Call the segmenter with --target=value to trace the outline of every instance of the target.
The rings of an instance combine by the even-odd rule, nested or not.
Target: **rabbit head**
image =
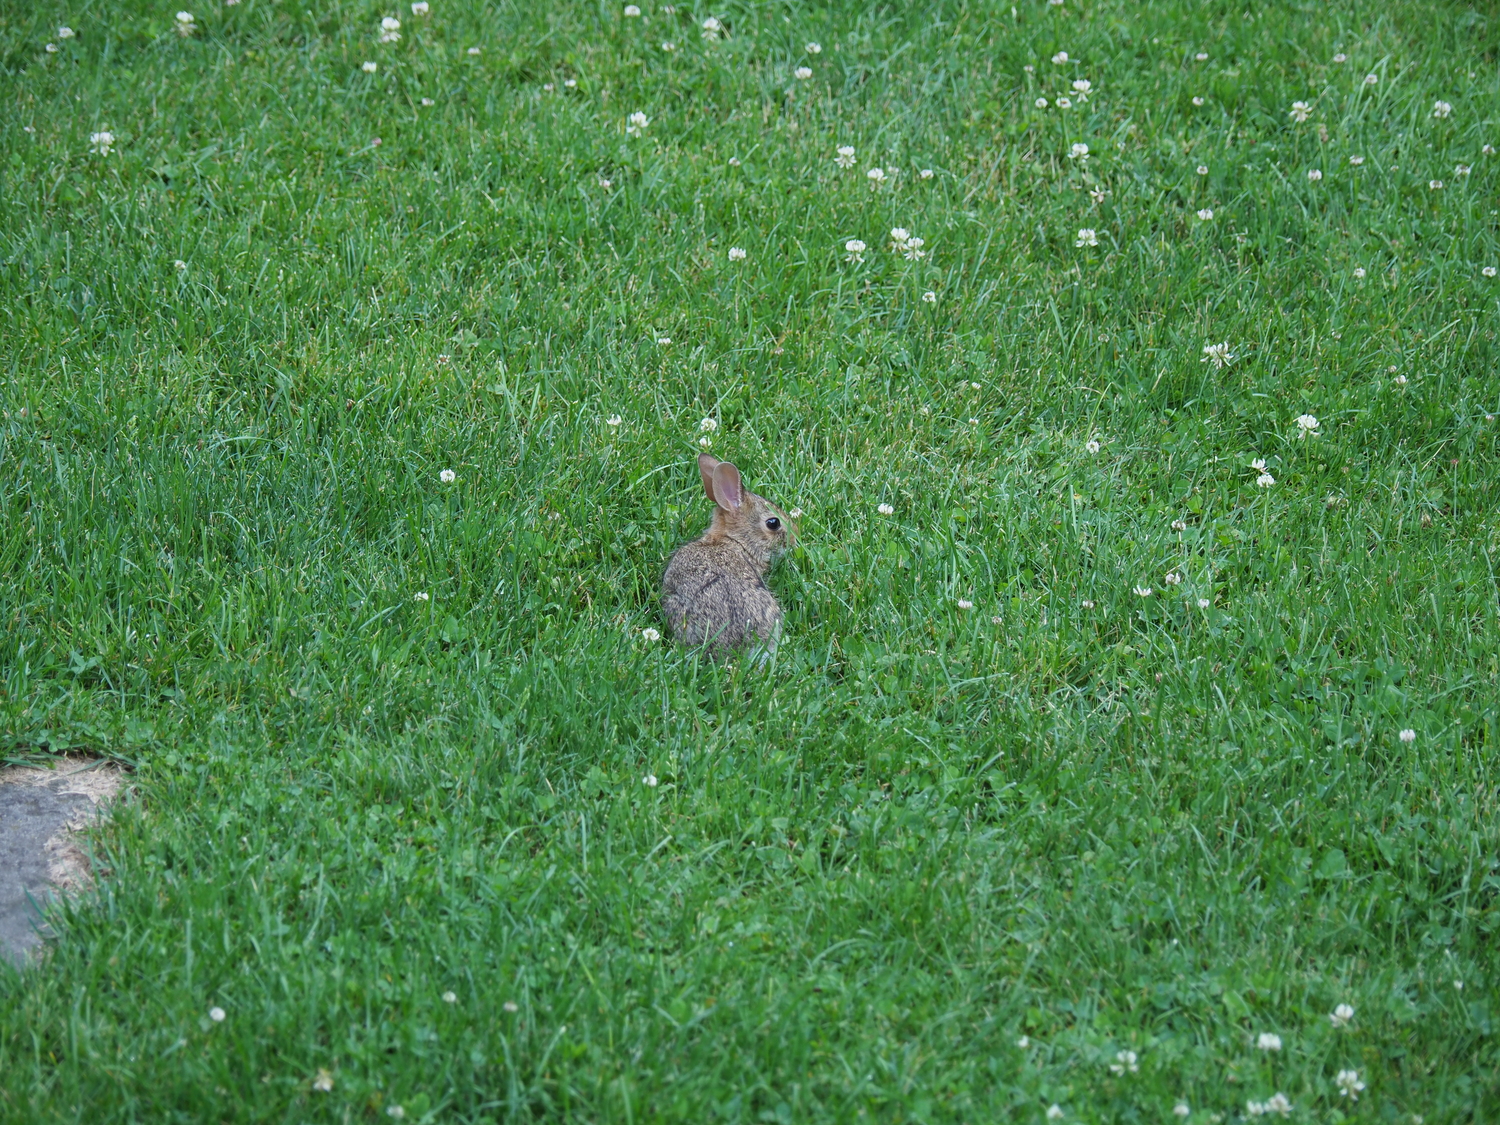
[[[707,452],[699,455],[699,468],[706,494],[715,505],[713,521],[706,538],[731,540],[745,550],[755,560],[768,569],[773,560],[796,543],[794,524],[779,507],[744,488],[739,470],[730,462],[718,460]]]

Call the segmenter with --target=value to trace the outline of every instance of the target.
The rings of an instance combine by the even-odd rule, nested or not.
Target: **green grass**
[[[121,2],[0,8],[0,736],[13,759],[88,749],[132,763],[128,794],[96,837],[99,893],[53,912],[53,952],[23,972],[0,969],[0,1120],[93,1122],[406,1121],[1040,1122],[1053,1103],[1073,1122],[1236,1121],[1280,1091],[1299,1121],[1480,1122],[1500,1117],[1500,704],[1499,278],[1500,155],[1500,27],[1494,6],[1442,2],[1218,3],[742,3],[623,19],[618,5],[433,2],[428,18],[371,4],[247,1],[195,11],[196,35],[175,34],[172,7]],[[716,665],[646,639],[665,556],[708,520],[694,465],[702,418],[753,489],[804,511],[801,546],[772,575],[788,617],[775,666]],[[911,262],[886,248],[892,226],[923,237],[929,257]],[[404,38],[377,46],[379,17],[396,13]],[[1367,1085],[1354,1103],[1334,1083],[1345,1068]],[[697,23],[713,13],[730,34],[706,43]],[[1202,353],[1222,341],[1237,358],[1220,371]],[[1085,77],[1088,101],[1055,107]]]

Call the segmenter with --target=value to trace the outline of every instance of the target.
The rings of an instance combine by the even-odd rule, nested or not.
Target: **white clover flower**
[[[1027,1049],[1030,1045],[1029,1036],[1023,1035],[1017,1039],[1016,1044],[1017,1047],[1023,1050]]]
[[[964,610],[969,610],[974,607],[974,603],[970,600],[959,598],[956,602],[957,607]]]
[[[1200,62],[1207,61],[1209,57],[1208,52],[1199,52],[1195,54],[1195,60]]]
[[[1494,278],[1497,274],[1497,270],[1495,266],[1486,266],[1481,269],[1482,275],[1487,278]]]
[[[1353,1019],[1356,1010],[1348,1003],[1340,1003],[1329,1016],[1330,1021],[1335,1028],[1346,1027]]]
[[[605,177],[601,176],[598,179],[599,186],[606,191],[612,188],[612,181]]]
[[[863,262],[863,253],[867,248],[865,243],[859,239],[850,239],[843,245],[846,252],[846,261],[853,263]]]
[[[573,89],[577,87],[577,80],[572,78],[564,80],[563,85],[565,89]]]
[[[1056,65],[1064,65],[1070,61],[1067,51],[1060,51],[1051,58],[1052,63]]]
[[[1080,604],[1081,604],[1082,608],[1089,609],[1095,608],[1095,602],[1090,599],[1083,599]]]
[[[722,32],[723,26],[719,19],[710,15],[702,21],[702,38],[710,41],[717,40]]]
[[[1065,96],[1059,96],[1056,101],[1056,106],[1060,109],[1069,109],[1073,106],[1071,100]]]
[[[439,476],[441,483],[451,483],[456,480],[456,473],[450,469],[445,469],[440,472]]]
[[[1338,1072],[1335,1079],[1335,1083],[1339,1088],[1342,1095],[1354,1100],[1358,1099],[1359,1092],[1366,1088],[1366,1084],[1360,1080],[1357,1070],[1351,1069],[1343,1069]]]
[[[700,431],[707,433],[711,433],[717,430],[719,426],[717,420],[711,417],[705,417],[700,421],[699,426]]]
[[[53,54],[59,52],[59,47],[54,43],[49,42],[44,46],[44,51],[49,54]]]
[[[184,272],[187,270],[188,266],[185,260],[175,259],[173,263],[175,269],[179,272]]]
[[[1366,75],[1363,81],[1365,85],[1373,85],[1378,83],[1379,79],[1378,75],[1371,73]]]
[[[1098,246],[1098,238],[1095,230],[1091,228],[1080,228],[1075,239],[1075,247],[1094,247]]]
[[[1394,382],[1399,386],[1405,386],[1409,380],[1403,373],[1396,376]]]
[[[366,61],[361,64],[361,68],[363,72],[373,74],[378,70],[378,64],[373,61]]]
[[[56,37],[61,40],[66,40],[74,38],[76,34],[74,30],[70,27],[64,25],[58,27],[56,33]]]
[[[1280,1036],[1274,1033],[1263,1032],[1258,1035],[1256,1045],[1258,1049],[1265,1051],[1280,1051],[1283,1045]]]
[[[472,46],[466,49],[466,54],[470,56],[479,56],[482,52],[482,48],[479,46]]]
[[[312,1083],[312,1090],[319,1092],[329,1092],[333,1089],[334,1081],[332,1073],[325,1068],[319,1068]]]
[[[1454,175],[1460,177],[1464,177],[1469,175],[1471,171],[1471,166],[1460,163],[1455,165]]]
[[[661,336],[656,339],[657,346],[668,346],[672,344],[672,338],[667,336]]]
[[[740,247],[731,247],[728,252],[728,259],[732,262],[736,262],[745,260],[747,256],[746,250]]]
[[[934,174],[933,170],[930,168],[924,168],[919,171],[919,179],[928,180],[933,178]]]
[[[1172,1112],[1174,1116],[1183,1117],[1190,1116],[1191,1110],[1188,1104],[1184,1102],[1179,1102],[1174,1105]]]
[[[1399,738],[1402,743],[1409,744],[1413,743],[1416,738],[1416,733],[1414,729],[1402,729],[1399,733]]]
[[[813,55],[821,54],[822,49],[821,44],[815,41],[810,41],[805,46],[806,53]]]
[[[427,97],[422,97],[419,104],[424,107],[430,107],[436,104],[433,98]]]
[[[1045,1117],[1049,1120],[1060,1120],[1065,1116],[1064,1112],[1058,1104],[1053,1104],[1047,1109]],[[1059,4],[1062,0],[1055,0]]]
[[[1171,525],[1171,529],[1175,531],[1182,532],[1186,530],[1187,524],[1185,520],[1180,518],[1172,521]]]
[[[1283,1093],[1278,1092],[1265,1102],[1266,1113],[1278,1113],[1285,1117],[1290,1115],[1293,1108],[1289,1100]]]
[[[1085,450],[1090,454],[1096,454],[1101,450],[1100,442],[1096,440],[1091,440],[1085,443]]]
[[[112,132],[104,130],[90,133],[90,151],[102,156],[108,156],[115,143],[116,138]]]
[[[670,41],[663,41],[660,46],[661,50],[668,53],[676,51],[676,44]]]
[[[1209,171],[1208,166],[1200,164],[1195,169],[1197,175],[1202,176],[1208,175]]]
[[[887,503],[882,502],[877,507],[877,512],[881,515],[888,516],[894,514],[894,507]]]
[[[924,241],[921,237],[912,236],[901,249],[904,256],[907,260],[919,260],[927,255],[923,248]]]
[[[1100,188],[1090,188],[1089,193],[1091,199],[1095,205],[1101,204],[1106,197],[1110,194],[1107,190]]]
[[[1451,104],[1442,100],[1437,100],[1434,104],[1432,115],[1434,118],[1445,119],[1451,114],[1452,110]]]
[[[1044,97],[1038,97],[1035,101],[1035,107],[1039,109],[1044,109],[1048,108],[1048,100]]]
[[[787,512],[788,516],[794,520],[799,519],[804,515],[803,510],[798,507],[794,507]]]
[[[1150,586],[1137,585],[1132,588],[1132,592],[1137,596],[1142,598],[1152,596],[1153,590]]]
[[[1311,105],[1303,101],[1294,101],[1288,113],[1298,124],[1306,121],[1310,115],[1311,111]]]
[[[398,1104],[393,1104],[387,1107],[386,1112],[389,1117],[399,1120],[405,1118],[405,1110],[403,1106]]]
[[[1122,1050],[1116,1054],[1116,1062],[1110,1065],[1110,1071],[1118,1076],[1122,1076],[1128,1072],[1135,1073],[1139,1070],[1137,1053],[1130,1050]]]
[[[399,33],[401,26],[399,19],[387,15],[381,19],[381,31],[380,42],[391,42],[398,41],[400,37]]]
[[[622,417],[618,414],[613,414],[606,419],[606,424],[612,428],[618,428],[622,423]]]
[[[1266,462],[1261,458],[1257,458],[1252,460],[1250,467],[1254,470],[1259,471],[1264,471],[1266,467]]]
[[[1315,433],[1318,429],[1319,425],[1319,421],[1315,416],[1308,414],[1304,414],[1298,416],[1295,420],[1296,424],[1301,432],[1302,437]]]
[[[660,640],[660,634],[658,630],[649,626],[642,629],[641,633],[642,639],[650,643],[654,643]]]
[[[637,111],[630,114],[627,120],[626,135],[640,136],[649,124],[649,119],[644,112]]]
[[[866,175],[872,190],[878,189],[887,179],[887,174],[883,168],[877,166],[872,168],[867,171]]]
[[[813,71],[808,66],[799,66],[794,71],[794,77],[798,80],[807,80],[812,77]]]
[[[1163,579],[1164,585],[1171,586],[1181,585],[1182,577],[1180,573],[1174,571],[1166,574]]]
[[[1069,159],[1078,160],[1086,164],[1089,157],[1089,147],[1086,143],[1078,142],[1074,142],[1071,146],[1067,155]]]
[[[647,787],[654,788],[658,786],[659,782],[656,776],[648,773],[642,780]]]
[[[1496,151],[1495,147],[1491,144],[1486,143],[1482,146],[1481,151],[1483,155],[1494,155]]]
[[[1351,155],[1348,159],[1348,163],[1352,166],[1361,166],[1365,161],[1365,157],[1362,155]]]
[[[846,145],[842,145],[837,148],[837,153],[835,160],[837,166],[847,169],[853,167],[856,162],[855,150],[852,146]]]
[[[426,602],[430,601],[430,594],[424,591],[417,591],[414,596],[414,600],[421,602]]]
[[[215,1023],[222,1023],[226,1018],[226,1014],[223,1008],[218,1006],[214,1006],[209,1009],[208,1015],[211,1021]]]
[[[185,11],[178,11],[175,17],[175,26],[179,34],[183,36],[191,36],[196,30],[195,19],[192,13]]]
[[[705,435],[699,439],[698,443],[702,448],[707,449],[711,447],[712,443],[712,439]]]
[[[516,1001],[508,1000],[502,1004],[502,1009],[508,1013],[515,1013],[520,1009]]]
[[[1091,82],[1087,79],[1079,79],[1072,82],[1072,88],[1078,96],[1080,102],[1088,100],[1088,96],[1092,91]]]
[[[641,10],[636,4],[628,4],[624,6],[623,15],[626,18],[638,18],[641,14]]]
[[[1202,107],[1205,103],[1205,99],[1201,96],[1195,96],[1190,100],[1195,107]]]
[[[1341,52],[1338,52],[1332,58],[1332,62],[1336,64],[1341,64],[1347,61],[1347,55]]]
[[[1203,609],[1209,608],[1212,603],[1210,599],[1205,597],[1200,597],[1197,601],[1198,608]]]
[[[1323,178],[1323,174],[1321,170],[1317,169],[1311,169],[1306,173],[1307,179],[1311,182],[1318,182]]]
[[[1263,488],[1271,487],[1276,483],[1274,478],[1269,472],[1262,472],[1256,479],[1256,486]]]
[[[922,299],[925,303],[934,304],[937,302],[937,294],[930,290],[923,293]],[[1492,268],[1486,267],[1491,270],[1490,276],[1493,276]]]
[[[1363,267],[1355,267],[1353,274],[1354,278],[1359,279],[1364,279],[1367,275],[1367,270]]]
[[[1196,211],[1196,216],[1199,220],[1204,222],[1211,221],[1214,217],[1214,211],[1210,208],[1204,208]]]
[[[450,990],[444,992],[441,997],[444,1003],[453,1004],[458,1000],[456,993]]]
[[[1429,190],[1440,190],[1444,188],[1444,182],[1440,180],[1434,179],[1429,181]]]
[[[910,233],[906,228],[897,227],[891,229],[890,233],[891,243],[891,249],[898,250],[904,247],[907,243],[910,237]]]
[[[1203,359],[1199,361],[1211,363],[1216,370],[1224,368],[1234,361],[1236,357],[1230,353],[1227,342],[1215,344],[1207,344],[1202,348]]]
[[[412,15],[419,17],[429,15],[430,8],[428,0],[415,0],[410,4]]]

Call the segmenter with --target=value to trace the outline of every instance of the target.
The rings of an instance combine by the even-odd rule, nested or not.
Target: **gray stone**
[[[0,955],[19,965],[29,949],[40,941],[44,933],[37,907],[62,890],[74,889],[88,882],[87,864],[71,841],[71,831],[92,817],[95,805],[119,784],[118,769],[92,770],[92,764],[63,763],[68,770],[0,769]],[[95,776],[82,776],[85,770]]]

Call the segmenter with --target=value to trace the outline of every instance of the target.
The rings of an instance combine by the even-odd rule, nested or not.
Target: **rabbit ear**
[[[714,470],[720,463],[718,459],[706,452],[699,455],[698,462],[704,489],[708,499],[712,502],[717,503],[714,488]]]
[[[731,463],[722,460],[713,468],[713,496],[716,504],[722,509],[735,510],[741,506],[743,494],[739,470]]]

